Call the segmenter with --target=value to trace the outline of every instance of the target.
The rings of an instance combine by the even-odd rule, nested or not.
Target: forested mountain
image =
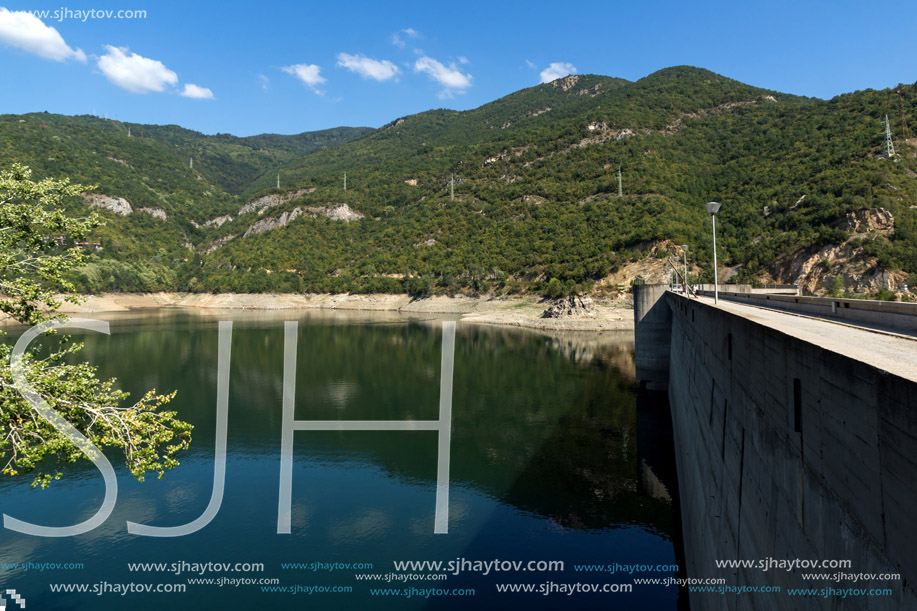
[[[520,91],[468,112],[433,110],[395,120],[377,130],[341,128],[292,136],[205,136],[173,126],[143,126],[93,118],[47,115],[0,116],[0,163],[25,162],[40,176],[62,176],[97,185],[92,193],[129,201],[132,214],[103,211],[102,246],[77,279],[86,290],[341,291],[376,292],[534,291],[554,294],[588,290],[629,261],[671,244],[686,244],[703,277],[711,276],[710,224],[702,204],[713,199],[724,203],[717,220],[719,256],[737,280],[800,282],[810,291],[874,291],[917,280],[917,140],[905,140],[906,121],[917,126],[917,88],[911,85],[849,93],[827,101],[790,96],[749,86],[698,68],[667,68],[634,82],[594,75],[572,76]],[[885,114],[894,136],[895,157],[886,157]]]

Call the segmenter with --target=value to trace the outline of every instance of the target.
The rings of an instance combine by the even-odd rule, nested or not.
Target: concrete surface
[[[724,301],[715,307],[710,299],[693,300],[669,292],[662,297],[671,312],[671,335],[669,385],[688,575],[696,578],[723,577],[733,586],[782,586],[784,593],[728,594],[691,594],[692,608],[705,610],[879,610],[917,609],[917,531],[914,527],[917,492],[917,342]],[[850,559],[846,573],[900,573],[902,581],[828,582],[802,579],[802,570],[716,569],[715,559]],[[797,598],[786,595],[786,588],[892,588],[893,597],[862,596]]]

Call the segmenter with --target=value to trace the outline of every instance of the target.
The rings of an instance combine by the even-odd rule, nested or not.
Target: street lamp
[[[680,245],[683,251],[684,259],[684,292],[686,297],[688,293],[688,286],[687,265],[687,261],[686,256],[687,258],[688,245]]]
[[[716,241],[715,216],[721,206],[721,204],[717,202],[708,202],[705,206],[712,219],[713,239],[713,251],[714,273],[714,288],[715,304],[718,304],[718,275],[717,264]]]

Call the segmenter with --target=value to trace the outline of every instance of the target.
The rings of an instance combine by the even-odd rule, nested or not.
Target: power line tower
[[[902,95],[900,89],[897,91],[899,102],[900,114],[902,137],[904,140],[908,140],[910,136],[906,118],[905,108]]]
[[[347,187],[347,175],[345,171],[343,179],[343,189],[346,193]]]
[[[189,160],[189,168],[192,169],[193,169],[193,157],[190,157]]]
[[[277,183],[276,181],[277,189],[281,188],[280,187],[280,176],[278,173],[277,178]]]
[[[895,156],[895,152],[893,142],[888,116],[886,113],[885,118],[885,129],[886,147],[887,157],[891,158]]]
[[[618,197],[623,197],[622,178],[622,173],[620,167],[617,172],[618,192]]]
[[[450,181],[450,200],[454,200],[454,174],[452,174]]]

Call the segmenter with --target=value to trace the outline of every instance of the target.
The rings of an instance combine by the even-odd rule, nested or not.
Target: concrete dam
[[[917,319],[917,304],[888,304],[912,308],[875,308],[867,303],[843,305],[844,300],[778,299],[782,312],[733,301],[685,297],[660,285],[635,286],[636,375],[651,389],[667,391],[671,413],[680,501],[687,577],[700,581],[722,577],[727,588],[688,592],[692,609],[765,610],[886,610],[917,609],[917,337],[907,326]],[[829,312],[878,309],[876,314],[855,314],[873,330],[811,317],[814,307]]]

